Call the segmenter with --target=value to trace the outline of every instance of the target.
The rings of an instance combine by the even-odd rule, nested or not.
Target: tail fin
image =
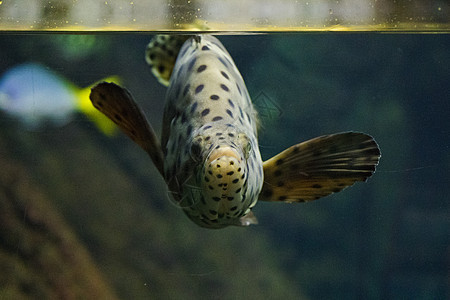
[[[91,86],[81,89],[77,91],[77,107],[79,111],[87,116],[97,127],[101,132],[108,136],[114,135],[117,131],[117,125],[108,118],[103,114],[96,109],[95,109],[90,100],[89,97],[91,90],[94,86],[100,82],[106,81],[109,82],[113,82],[120,85],[121,79],[117,76],[110,76],[91,85]]]
[[[165,86],[169,86],[169,81],[179,52],[183,44],[191,35],[156,35],[149,43],[146,49],[145,58],[147,63],[151,68],[152,72],[161,84]]]

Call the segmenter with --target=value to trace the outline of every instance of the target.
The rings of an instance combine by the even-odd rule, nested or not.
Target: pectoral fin
[[[118,125],[121,129],[126,134],[149,154],[153,162],[163,176],[163,153],[158,139],[153,129],[146,119],[145,115],[135,102],[131,94],[125,89],[113,83],[104,82],[95,86],[91,91],[90,98],[93,105],[97,109]]]
[[[314,200],[342,190],[358,181],[364,181],[373,174],[380,157],[380,151],[376,143],[371,136],[362,133],[350,132],[322,136],[293,146],[264,162],[264,184],[259,200],[269,201],[302,202]]]

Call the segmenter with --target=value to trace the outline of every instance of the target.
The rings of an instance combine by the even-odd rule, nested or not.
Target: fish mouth
[[[243,177],[246,170],[246,168],[243,156],[240,154],[238,149],[228,146],[222,146],[213,150],[208,157],[205,162],[201,179],[206,189],[208,195],[221,198],[226,198],[230,192],[229,189],[232,186],[237,188]]]
[[[243,157],[238,151],[238,150],[232,147],[228,146],[219,146],[219,147],[211,151],[206,160],[206,165],[209,165],[214,163],[218,158],[222,157],[226,157],[233,158],[240,162],[240,160],[241,162]]]

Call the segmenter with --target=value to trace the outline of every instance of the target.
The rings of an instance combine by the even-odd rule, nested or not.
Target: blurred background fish
[[[44,65],[36,63],[25,63],[13,67],[5,72],[0,79],[0,109],[6,113],[16,118],[24,124],[27,129],[34,130],[39,128],[48,123],[55,126],[62,126],[72,121],[76,113],[81,113],[87,116],[97,127],[102,132],[106,135],[113,135],[116,129],[116,125],[92,107],[90,103],[89,96],[91,86],[84,88],[80,88],[71,82]],[[120,83],[119,76],[111,76],[103,80]]]

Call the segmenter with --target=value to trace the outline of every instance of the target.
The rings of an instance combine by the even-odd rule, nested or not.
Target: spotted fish
[[[317,199],[339,191],[359,181],[364,181],[373,174],[380,157],[379,147],[372,137],[363,133],[347,132],[323,136],[293,146],[263,163],[259,150],[257,135],[258,124],[257,115],[242,77],[228,52],[216,37],[209,35],[188,36],[157,36],[149,45],[145,54],[153,72],[162,84],[168,85],[164,114],[161,143],[139,107],[127,90],[112,83],[102,83],[93,88],[90,95],[93,105],[120,126],[125,133],[147,152],[167,183],[171,197],[177,202],[191,220],[202,227],[221,228],[231,225],[245,226],[258,223],[251,210],[259,200],[288,202],[303,202]]]

